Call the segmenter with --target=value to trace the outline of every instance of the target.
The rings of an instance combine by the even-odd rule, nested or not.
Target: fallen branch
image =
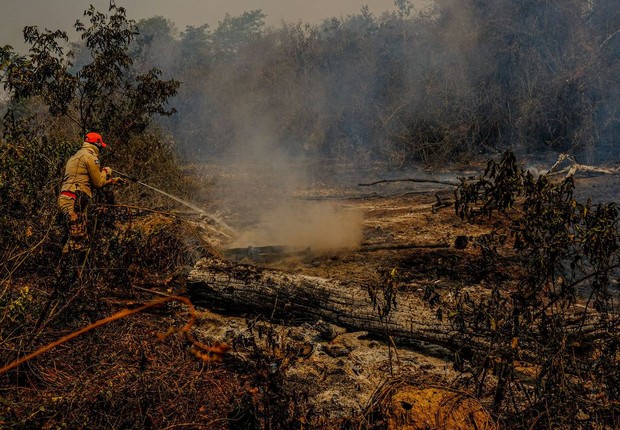
[[[194,324],[196,318],[196,314],[194,306],[187,298],[178,296],[168,296],[154,300],[135,309],[124,309],[110,316],[95,322],[55,341],[7,365],[0,369],[0,375],[1,375],[41,355],[48,351],[94,329],[126,317],[163,304],[172,301],[178,301],[187,305],[190,313],[190,317],[187,323],[180,329],[176,330],[172,328],[164,335],[159,338],[162,339],[176,331],[182,332],[193,345],[195,351],[192,351],[197,357],[206,360],[209,354],[215,354],[215,361],[219,361],[223,353],[230,348],[225,345],[208,346],[196,341],[189,331]]]
[[[360,252],[370,252],[384,250],[394,250],[417,249],[432,249],[449,248],[451,245],[444,243],[404,243],[406,244],[382,245],[364,245],[355,251]]]
[[[367,183],[359,183],[358,186],[372,186],[383,183],[406,182],[425,183],[429,183],[445,185],[454,186],[458,186],[459,184],[458,182],[450,181],[445,181],[429,179],[404,178],[403,178],[401,179],[397,179],[381,180],[373,182]]]
[[[616,168],[604,168],[593,166],[578,164],[572,155],[566,154],[560,154],[555,164],[551,167],[547,173],[547,175],[560,175],[566,173],[566,177],[574,176],[577,172],[600,174],[616,175],[620,173],[620,167]],[[567,160],[570,165],[560,170],[557,170],[561,164]]]
[[[452,207],[454,206],[454,200],[445,200],[440,197],[437,193],[435,193],[436,201],[437,202],[433,204],[432,208],[432,212],[435,213],[441,208]]]

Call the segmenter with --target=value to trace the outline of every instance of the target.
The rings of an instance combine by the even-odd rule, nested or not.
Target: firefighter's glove
[[[102,170],[102,172],[104,172],[106,176],[106,179],[110,179],[112,176],[112,169],[109,167],[104,167]]]
[[[126,185],[127,183],[127,182],[124,178],[118,177],[114,177],[116,178],[112,178],[110,183],[113,185]]]

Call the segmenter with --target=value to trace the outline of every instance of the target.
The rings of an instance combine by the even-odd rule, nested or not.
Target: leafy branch
[[[490,161],[483,175],[473,181],[464,179],[456,192],[456,214],[469,221],[497,212],[506,218],[507,223],[495,223],[493,230],[476,243],[483,251],[492,248],[496,252],[486,252],[486,258],[499,265],[499,254],[512,255],[512,264],[523,274],[513,277],[512,282],[493,285],[489,295],[474,299],[465,293],[460,295],[451,316],[453,327],[465,338],[481,338],[488,347],[468,357],[481,394],[490,374],[494,374],[493,393],[495,410],[523,419],[534,411],[539,411],[539,425],[558,425],[575,410],[583,411],[585,415],[605,417],[612,422],[618,415],[618,391],[607,381],[620,375],[620,365],[615,358],[620,344],[617,313],[618,299],[612,292],[620,261],[620,213],[616,203],[580,203],[574,197],[575,184],[572,176],[556,182],[544,174],[537,178],[517,165],[514,155],[507,152],[501,162]],[[518,376],[520,365],[524,360],[537,369],[532,384],[523,384]],[[602,401],[590,402],[588,393],[579,386],[589,380]]]

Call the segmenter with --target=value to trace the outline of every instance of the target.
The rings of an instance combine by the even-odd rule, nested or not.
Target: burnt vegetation
[[[269,141],[271,150],[298,159],[367,167],[375,163],[393,170],[419,163],[430,167],[492,159],[479,177],[461,178],[454,194],[455,221],[490,226],[487,234],[463,238],[462,247],[476,250],[462,255],[451,249],[417,252],[401,259],[398,268],[383,268],[368,293],[392,346],[388,325],[404,284],[429,278],[458,280],[450,292],[426,282],[422,295],[438,320],[449,322],[453,344],[442,343],[460,376],[453,386],[475,398],[504,429],[616,428],[620,426],[619,214],[618,204],[576,200],[574,178],[534,174],[518,162],[521,154],[564,152],[592,162],[619,160],[620,121],[620,10],[614,0],[437,0],[428,11],[418,11],[410,0],[395,0],[396,11],[375,16],[366,9],[344,18],[329,18],[318,24],[286,23],[267,28],[262,10],[224,17],[214,29],[206,25],[179,30],[163,16],[133,22],[113,1],[105,14],[90,7],[74,28],[77,34],[26,27],[23,36],[30,49],[22,55],[9,46],[0,47],[0,81],[4,87],[0,147],[0,363],[4,366],[66,335],[115,313],[119,303],[133,309],[146,301],[139,291],[156,288],[160,294],[183,295],[188,267],[213,251],[201,234],[200,226],[171,211],[170,202],[132,187],[100,194],[92,212],[89,235],[94,249],[84,257],[61,258],[63,231],[56,204],[64,164],[86,131],[101,130],[110,146],[102,161],[184,198],[193,194],[200,182],[183,168],[232,153],[250,152],[255,142]],[[324,423],[307,404],[307,392],[285,392],[284,374],[300,350],[263,322],[250,317],[246,334],[237,336],[233,347],[251,357],[251,362],[232,357],[226,368],[200,338],[179,336],[188,309],[171,301],[144,310],[146,315],[124,318],[0,375],[0,425],[9,428],[311,428],[313,423],[328,428],[388,428],[387,391],[380,392],[361,415]],[[485,284],[483,293],[471,294],[465,284]]]
[[[617,276],[620,265],[619,228],[620,215],[616,203],[579,202],[573,197],[574,177],[552,181],[546,174],[536,177],[519,166],[510,152],[499,162],[491,161],[482,177],[472,182],[464,181],[457,191],[456,212],[469,220],[497,211],[505,219],[487,235],[476,239],[476,244],[490,264],[503,264],[499,258],[508,248],[513,265],[523,269],[518,278],[508,282],[490,282],[488,297],[474,298],[465,293],[458,296],[449,319],[457,331],[474,345],[482,341],[484,347],[467,351],[463,363],[471,364],[472,377],[478,386],[478,393],[484,392],[488,374],[497,376],[490,388],[493,392],[493,408],[502,410],[525,426],[533,419],[542,427],[571,427],[577,410],[577,421],[617,423],[617,385],[614,381],[620,369],[618,359],[619,332]]]

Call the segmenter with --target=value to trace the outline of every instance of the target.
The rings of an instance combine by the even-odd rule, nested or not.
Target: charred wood
[[[385,337],[386,333],[404,343],[413,344],[423,342],[451,349],[455,348],[452,330],[447,323],[436,319],[434,314],[414,292],[399,292],[398,304],[387,319],[381,319],[372,302],[368,289],[356,283],[290,273],[242,264],[236,264],[222,259],[206,258],[199,261],[189,275],[187,288],[190,299],[195,305],[230,314],[250,313],[272,319],[311,321],[323,320],[354,331],[367,331],[371,336]]]
[[[436,202],[433,204],[432,208],[432,212],[435,213],[442,208],[451,207],[453,207],[455,203],[453,199],[448,199],[442,198],[439,194],[435,193]]]
[[[199,261],[189,275],[187,286],[188,295],[192,303],[223,314],[236,315],[260,315],[271,321],[306,322],[324,321],[355,332],[365,331],[372,337],[385,339],[388,334],[398,345],[408,345],[430,351],[435,347],[435,355],[440,350],[453,352],[464,356],[504,347],[488,343],[493,334],[487,329],[466,333],[459,332],[445,319],[437,319],[436,314],[416,291],[402,289],[398,291],[397,305],[391,310],[388,317],[381,318],[371,298],[371,287],[357,283],[291,273],[209,257]],[[540,349],[544,335],[538,332],[532,339],[521,339],[519,350],[519,361],[542,364],[546,360],[545,349]],[[575,321],[575,335],[585,341],[584,321]],[[588,320],[592,328],[587,338],[598,339],[601,330],[595,322]],[[504,353],[512,357],[517,351],[507,346]]]
[[[414,243],[392,244],[388,245],[386,244],[364,245],[356,251],[359,252],[371,252],[385,250],[393,250],[416,249],[433,249],[448,248],[451,246],[446,243],[437,242],[439,243]]]
[[[400,179],[395,179],[381,180],[368,183],[359,183],[358,186],[373,186],[379,184],[386,183],[403,182],[426,183],[438,184],[445,185],[454,186],[458,186],[460,183],[452,181],[446,181],[429,179],[411,178],[402,178]]]

